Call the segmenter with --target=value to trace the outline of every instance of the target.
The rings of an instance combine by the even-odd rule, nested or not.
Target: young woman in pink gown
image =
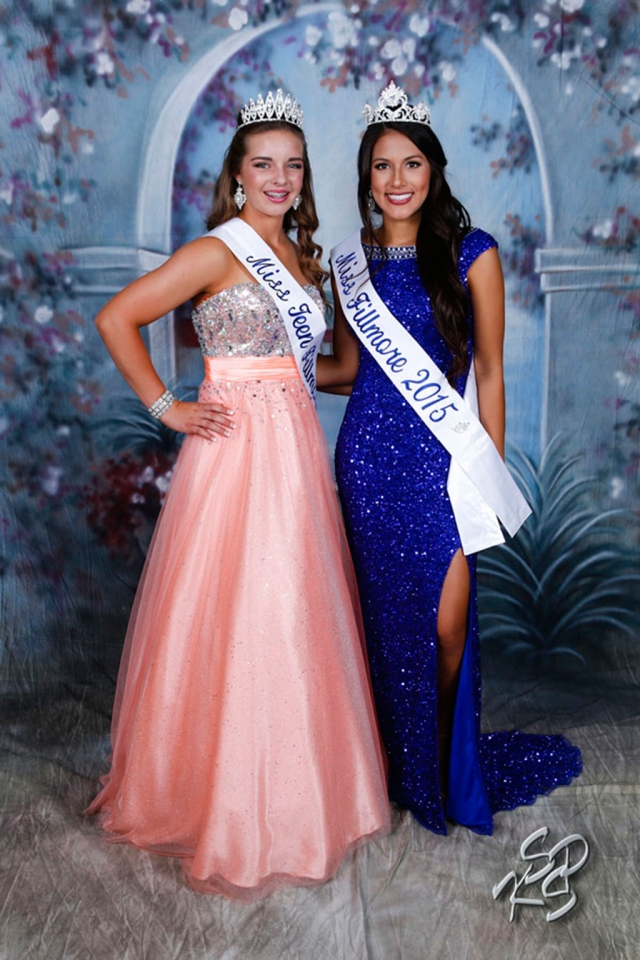
[[[292,354],[292,348],[272,293],[257,283],[221,239],[205,236],[181,248],[160,268],[129,285],[102,309],[95,322],[118,368],[144,404],[173,429],[186,434],[135,599],[118,680],[113,720],[111,768],[90,808],[113,839],[182,859],[186,880],[193,888],[250,900],[264,895],[279,884],[317,884],[330,878],[351,846],[388,829],[389,814],[383,761],[372,703],[355,582],[319,420]],[[241,121],[216,186],[210,229],[237,216],[254,230],[317,305],[322,305],[320,249],[311,239],[317,223],[300,109],[288,100],[284,118]],[[141,328],[192,298],[197,305],[193,315],[206,366],[197,404],[175,401],[158,377],[141,336]],[[297,225],[298,246],[286,235]]]

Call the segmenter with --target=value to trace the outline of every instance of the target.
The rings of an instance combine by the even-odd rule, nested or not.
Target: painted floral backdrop
[[[506,368],[514,465],[537,508],[524,538],[486,560],[487,634],[514,656],[591,661],[607,638],[637,635],[637,511],[640,422],[640,14],[637,0],[426,0],[357,0],[341,3],[299,3],[289,0],[0,0],[0,361],[2,373],[0,424],[2,663],[8,689],[44,676],[85,675],[115,661],[146,546],[171,473],[180,440],[147,417],[116,376],[91,324],[97,309],[117,288],[202,231],[211,191],[238,108],[248,96],[277,84],[295,92],[304,104],[325,249],[356,226],[354,163],[362,107],[393,76],[412,94],[427,99],[450,161],[451,183],[478,223],[497,235],[510,300]],[[186,393],[198,383],[198,360],[183,310],[150,339],[152,352],[165,376]],[[324,399],[320,410],[331,440],[343,409],[335,399]]]

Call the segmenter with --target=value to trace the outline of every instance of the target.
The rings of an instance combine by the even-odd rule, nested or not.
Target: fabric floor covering
[[[485,729],[519,727],[534,732],[563,732],[583,750],[583,776],[532,806],[497,815],[493,837],[481,837],[455,825],[444,838],[420,828],[408,813],[395,809],[392,835],[358,849],[342,865],[337,876],[323,887],[279,890],[261,903],[244,905],[186,890],[179,862],[106,842],[93,821],[82,816],[106,761],[111,691],[87,687],[35,698],[19,706],[5,698],[0,746],[0,956],[1,960],[273,960],[584,960],[640,960],[639,824],[640,820],[640,707],[633,679],[620,670],[570,682],[495,678],[485,684]],[[546,850],[572,832],[584,835],[592,846],[589,862],[569,881],[579,900],[572,912],[550,924],[544,917],[567,899],[548,900],[546,907],[519,906],[513,923],[509,922],[511,886],[495,901],[491,888],[513,868],[522,876],[519,846],[533,830],[547,825]],[[521,887],[520,897],[539,897],[539,886]]]

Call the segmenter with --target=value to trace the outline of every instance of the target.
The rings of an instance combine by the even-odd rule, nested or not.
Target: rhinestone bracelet
[[[147,408],[149,414],[154,418],[158,419],[165,414],[176,401],[175,397],[169,390],[165,390],[165,392],[153,403]]]

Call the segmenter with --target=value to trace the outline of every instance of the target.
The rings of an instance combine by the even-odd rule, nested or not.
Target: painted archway
[[[330,93],[311,71],[308,81],[301,79],[300,63],[283,44],[284,35],[303,31],[310,23],[326,27],[327,17],[341,9],[336,3],[300,7],[293,19],[275,21],[242,30],[213,47],[195,62],[161,107],[149,132],[139,186],[137,212],[137,247],[169,254],[172,248],[172,192],[176,163],[191,113],[213,78],[239,55],[258,43],[270,42],[278,59],[278,70],[287,86],[304,98],[307,136],[315,166],[316,192],[323,222],[318,238],[325,248],[357,226],[353,170],[350,174],[344,156],[354,155],[360,131],[360,113],[363,101],[376,96],[379,85],[363,81],[359,90],[338,88]],[[438,132],[451,155],[451,145],[465,138],[475,117],[498,106],[503,112],[515,104],[524,116],[536,159],[525,190],[518,191],[517,175],[509,180],[508,193],[517,210],[524,201],[534,210],[542,243],[547,247],[553,243],[553,206],[544,144],[535,110],[521,77],[511,61],[488,36],[465,55],[460,70],[467,79],[456,94],[455,112],[443,98],[435,105]],[[506,354],[507,389],[512,418],[511,438],[536,457],[546,430],[549,321],[541,302],[521,305],[514,296]],[[496,212],[505,204],[494,188],[486,157],[470,148],[468,141],[455,157],[454,191],[470,207],[479,224],[500,235],[504,215]],[[168,326],[154,325],[151,342],[154,358],[176,375],[175,344]],[[208,141],[214,169],[218,169],[228,137],[213,133]],[[329,420],[323,419],[331,440],[341,415],[341,407],[331,400]],[[256,77],[246,91],[238,88],[238,96],[256,95]],[[488,82],[467,82],[472,71],[479,71]],[[481,175],[484,179],[482,191],[468,189]],[[192,236],[199,231],[201,220],[193,223]],[[442,20],[442,30],[456,29]],[[340,178],[332,178],[335,170],[340,170]]]

